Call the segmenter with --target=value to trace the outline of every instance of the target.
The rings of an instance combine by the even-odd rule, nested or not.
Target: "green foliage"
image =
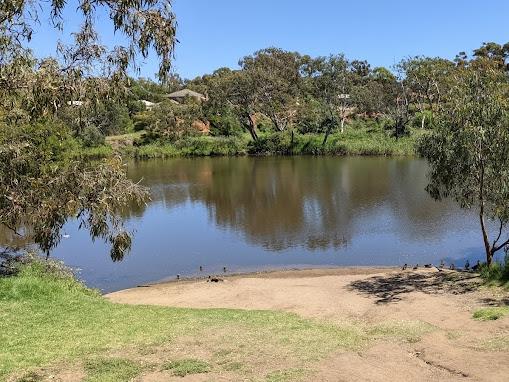
[[[229,156],[244,155],[246,152],[246,143],[242,138],[234,137],[217,137],[213,138],[209,137],[189,137],[175,142],[174,146],[179,152],[181,156]]]
[[[107,102],[98,113],[97,111],[95,117],[93,120],[103,134],[104,135],[112,135],[125,133],[131,131],[133,128],[133,123],[130,117],[128,108],[126,106],[112,102]]]
[[[482,321],[486,321],[497,320],[509,314],[509,309],[508,305],[503,307],[493,307],[480,309],[474,312],[473,317],[475,319]]]
[[[208,373],[212,367],[206,362],[201,360],[193,359],[183,359],[181,360],[171,361],[164,366],[164,369],[168,370],[172,370],[173,374],[180,377],[184,377],[188,375]]]
[[[240,122],[236,116],[231,112],[227,112],[221,115],[212,115],[207,118],[211,125],[210,134],[213,136],[238,136],[242,134],[243,130],[242,126]]]
[[[456,82],[450,93],[447,104],[447,109],[437,114],[435,121],[435,127],[432,133],[424,136],[419,145],[419,153],[430,162],[430,182],[427,189],[431,196],[438,200],[447,197],[453,197],[462,208],[475,209],[479,215],[486,253],[486,263],[491,264],[494,254],[507,245],[509,241],[503,234],[503,229],[509,221],[509,138],[509,84],[506,76],[489,61],[482,60],[458,70]],[[498,228],[490,239],[484,219],[494,220]]]
[[[273,133],[262,136],[257,140],[249,142],[247,149],[250,155],[287,155],[292,154],[292,143],[290,134]]]
[[[490,265],[482,264],[480,271],[480,275],[487,285],[495,285],[502,286],[509,289],[509,257],[507,254],[503,263],[494,262]]]
[[[96,147],[104,145],[105,142],[105,138],[101,131],[94,125],[91,125],[86,127],[83,131],[81,135],[81,139],[85,147]]]
[[[202,118],[202,110],[200,105],[191,101],[189,103],[181,104],[174,104],[170,102],[162,102],[154,107],[152,111],[147,113],[147,118],[145,122],[145,127],[146,133],[143,137],[145,144],[156,140],[172,142],[190,136],[200,134],[194,124]]]
[[[131,380],[135,377],[142,371],[142,367],[138,364],[130,360],[114,358],[101,358],[97,359],[91,359],[85,363],[85,368],[87,376],[83,382],[123,382]]]
[[[69,218],[77,218],[80,223],[80,227],[88,229],[93,238],[101,238],[111,243],[111,255],[114,260],[119,260],[130,247],[130,237],[122,227],[122,221],[116,212],[129,201],[140,202],[147,196],[146,191],[127,179],[126,170],[119,158],[109,158],[97,164],[75,158],[75,142],[67,129],[59,124],[49,121],[45,123],[3,127],[0,136],[0,223],[21,234],[30,242],[34,242],[47,255],[60,241],[62,227]]]
[[[416,129],[421,128],[428,129],[432,129],[433,125],[433,113],[429,110],[423,110],[425,111],[415,113],[410,122],[411,127],[415,128]]]

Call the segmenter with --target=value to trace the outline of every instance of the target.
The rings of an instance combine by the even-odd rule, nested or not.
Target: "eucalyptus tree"
[[[496,64],[501,70],[509,71],[509,42],[503,45],[497,43],[491,42],[481,44],[483,45],[479,48],[474,50],[473,54],[475,58],[482,59],[488,59]]]
[[[509,85],[507,76],[501,69],[499,64],[487,58],[475,60],[457,70],[454,83],[446,107],[437,114],[434,131],[420,142],[419,152],[429,161],[430,167],[428,191],[433,198],[440,199],[447,197],[453,197],[462,208],[477,210],[485,251],[487,265],[491,264],[495,253],[509,245],[506,229],[509,219]],[[496,229],[491,235],[487,221],[492,221]]]
[[[431,118],[440,107],[448,89],[449,80],[452,76],[454,68],[454,64],[446,59],[425,57],[415,57],[400,61],[399,68],[404,72],[404,77],[403,81],[408,91],[410,102],[417,107],[421,115],[421,128],[425,128],[426,117],[426,113],[430,114]]]
[[[91,163],[76,159],[71,150],[74,144],[69,128],[58,120],[59,110],[70,105],[89,105],[92,109],[100,99],[111,99],[124,96],[129,80],[127,73],[130,67],[136,68],[137,57],[147,57],[152,49],[160,58],[159,77],[164,80],[169,72],[175,41],[176,20],[169,1],[159,0],[78,0],[77,4],[66,1],[13,0],[0,2],[0,222],[17,234],[27,236],[47,254],[59,243],[63,226],[69,218],[77,219],[80,227],[88,230],[92,238],[102,238],[111,243],[111,258],[120,260],[131,245],[131,237],[123,227],[119,211],[129,201],[141,202],[148,195],[144,189],[128,180],[125,167],[117,157],[98,163]],[[34,57],[28,47],[34,33],[33,26],[43,18],[49,19],[53,26],[66,32],[63,11],[69,7],[74,8],[81,23],[77,32],[72,34],[73,45],[57,44],[58,57],[40,60]],[[114,30],[123,36],[125,44],[109,49],[100,44],[96,24],[100,14],[106,14]],[[43,12],[49,8],[49,15]]]
[[[256,110],[270,119],[278,131],[284,131],[293,121],[297,113],[298,100],[300,95],[301,67],[301,57],[298,53],[285,51],[278,48],[268,48],[255,52],[253,55],[244,57],[240,63],[242,69],[250,79],[253,87],[252,90],[256,98]]]
[[[207,96],[207,102],[202,104],[203,116],[210,124],[212,135],[220,135],[227,136],[240,134],[242,130],[242,124],[234,106],[229,98],[232,92],[232,78],[234,75],[232,70],[228,68],[219,68],[211,74],[199,77],[187,83],[188,87]]]
[[[350,95],[353,84],[353,78],[349,62],[342,54],[334,56],[322,57],[309,61],[304,69],[304,73],[308,77],[312,94],[321,101],[327,110],[328,118],[324,122],[326,129],[323,144],[325,144],[332,129],[339,121],[340,127],[340,131],[343,132],[346,119],[351,111]]]

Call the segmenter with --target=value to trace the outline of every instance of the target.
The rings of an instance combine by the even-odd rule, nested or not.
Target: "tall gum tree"
[[[430,165],[428,192],[435,200],[450,197],[456,200],[462,208],[477,210],[477,212],[488,266],[492,263],[495,253],[509,245],[509,239],[506,230],[509,219],[509,87],[507,75],[495,61],[485,58],[479,58],[466,65],[458,67],[454,76],[454,84],[442,110],[437,115],[435,128],[432,134],[424,138],[420,143],[419,151],[428,161]],[[495,232],[490,234],[488,221],[493,222]]]

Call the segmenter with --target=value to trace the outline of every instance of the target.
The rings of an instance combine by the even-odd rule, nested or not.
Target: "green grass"
[[[114,358],[103,358],[99,359],[88,360],[85,364],[85,369],[87,376],[84,382],[122,382],[130,380],[140,374],[142,367],[138,364],[130,360]]]
[[[171,360],[186,358],[202,359],[203,351],[210,355],[203,361],[211,364],[211,370],[224,370],[229,363],[242,374],[256,372],[255,364],[271,365],[265,373],[284,368],[297,368],[320,359],[339,349],[358,349],[371,341],[384,337],[407,340],[416,338],[424,332],[421,327],[412,323],[392,323],[382,329],[357,323],[338,325],[305,319],[294,314],[268,311],[250,311],[226,309],[188,309],[114,304],[76,281],[57,266],[52,268],[50,274],[45,262],[37,261],[22,267],[18,275],[0,279],[0,381],[13,374],[19,376],[38,371],[43,367],[47,370],[76,367],[84,369],[89,380],[125,380],[130,376],[140,372],[140,355],[152,354],[161,365]]]
[[[505,262],[503,263],[494,262],[491,266],[483,265],[481,269],[480,275],[486,285],[489,286],[501,287],[501,288],[509,290],[509,258],[506,258]]]
[[[207,373],[211,370],[211,366],[207,362],[196,359],[184,359],[180,360],[172,361],[165,365],[164,369],[168,370],[172,370],[173,374],[177,376],[184,377],[191,374],[198,374]]]
[[[142,141],[143,131],[124,135],[107,137],[108,145],[95,148],[82,148],[77,150],[77,156],[93,159],[102,158],[112,155],[114,151],[109,145],[117,148],[125,157],[139,159],[205,156],[275,155],[354,155],[377,156],[415,156],[415,146],[419,137],[426,133],[420,130],[411,129],[411,135],[396,139],[389,132],[378,126],[364,126],[361,122],[348,127],[341,133],[335,131],[329,137],[327,143],[323,145],[323,134],[303,134],[295,133],[293,143],[290,132],[259,132],[259,141],[253,142],[247,133],[240,136],[224,137],[202,136],[188,137],[172,143],[155,142],[137,146],[130,145],[134,141]]]
[[[473,315],[474,318],[478,320],[483,321],[497,320],[509,314],[509,306],[504,306],[502,307],[493,307],[480,309],[475,311]]]

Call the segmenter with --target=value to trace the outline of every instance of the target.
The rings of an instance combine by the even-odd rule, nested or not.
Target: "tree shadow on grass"
[[[349,284],[350,290],[356,291],[366,295],[373,296],[377,298],[376,304],[384,304],[397,302],[402,300],[403,295],[413,292],[423,292],[429,294],[441,294],[445,293],[456,294],[463,294],[475,291],[481,285],[481,281],[478,275],[466,272],[440,272],[415,272],[401,273],[385,276],[375,276],[367,279],[355,281]]]

